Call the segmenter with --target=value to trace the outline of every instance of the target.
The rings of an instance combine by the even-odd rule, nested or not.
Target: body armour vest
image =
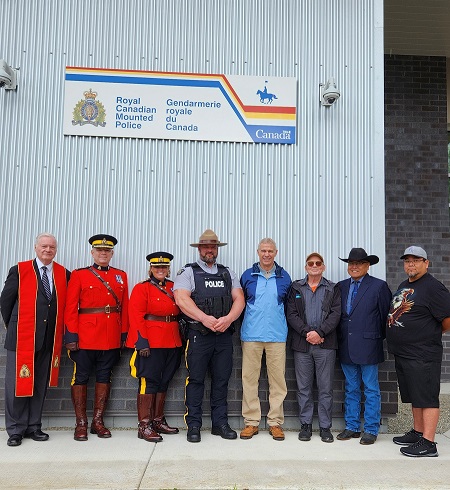
[[[196,263],[186,265],[192,267],[195,284],[195,289],[191,296],[197,307],[208,315],[211,315],[217,318],[227,315],[230,311],[232,306],[232,298],[231,294],[232,284],[230,273],[223,265],[217,264],[218,272],[214,274],[205,271]]]

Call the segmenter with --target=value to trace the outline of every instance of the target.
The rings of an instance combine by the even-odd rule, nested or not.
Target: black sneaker
[[[420,439],[423,435],[423,433],[416,431],[413,429],[409,430],[411,431],[406,432],[403,436],[399,436],[393,437],[393,442],[398,445],[404,445],[408,446],[414,444],[420,440]]]
[[[413,457],[437,457],[438,455],[437,447],[435,442],[432,442],[422,437],[419,441],[407,447],[400,448],[400,452],[406,456]]]
[[[310,441],[312,436],[312,424],[301,424],[301,429],[297,438],[301,441]]]

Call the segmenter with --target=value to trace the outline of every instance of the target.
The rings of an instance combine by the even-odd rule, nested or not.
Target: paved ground
[[[225,441],[206,430],[202,432],[202,442],[196,445],[186,442],[186,432],[166,437],[162,443],[154,444],[139,440],[135,430],[115,430],[111,439],[101,439],[92,435],[86,443],[73,441],[71,429],[50,431],[50,440],[46,442],[23,441],[21,447],[11,448],[6,446],[7,434],[0,431],[0,488],[11,489],[200,489],[227,489],[231,490],[256,489],[450,489],[450,433],[437,435],[439,458],[408,458],[400,454],[399,447],[392,443],[392,434],[382,434],[373,446],[360,446],[359,440],[339,441],[329,444],[321,442],[317,432],[310,442],[299,442],[296,432],[287,432],[285,442],[274,441],[265,430],[250,440]]]

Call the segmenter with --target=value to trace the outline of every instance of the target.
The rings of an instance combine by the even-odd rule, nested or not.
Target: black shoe
[[[369,433],[364,432],[360,440],[360,444],[365,445],[369,445],[374,444],[374,443],[377,439],[377,435],[376,435]]]
[[[409,430],[411,431],[406,432],[403,436],[399,436],[393,437],[393,442],[398,445],[404,445],[408,446],[414,444],[419,441],[423,434],[422,432],[419,432],[413,429]]]
[[[337,435],[337,439],[340,440],[348,440],[352,438],[359,438],[361,434],[362,433],[354,431],[347,429],[344,430],[344,431]]]
[[[320,435],[322,442],[330,443],[334,442],[334,438],[329,428],[320,428]]]
[[[301,441],[310,441],[312,436],[312,424],[301,424],[301,429],[298,435],[298,439]]]
[[[213,426],[211,430],[211,434],[216,435],[220,435],[222,438],[231,440],[237,438],[237,432],[230,428],[229,424],[228,423],[219,427],[217,426]]]
[[[438,455],[437,447],[435,442],[432,442],[422,437],[418,442],[407,447],[400,448],[400,452],[406,456],[413,457],[437,457]]]
[[[10,436],[7,442],[7,445],[11,447],[13,447],[20,446],[22,442],[22,436],[18,434],[14,434]]]
[[[35,441],[46,441],[49,439],[49,435],[43,432],[39,429],[29,433],[25,433],[24,436],[25,438],[29,438]]]
[[[187,437],[187,441],[192,443],[196,443],[201,441],[200,427],[190,427],[188,428]]]

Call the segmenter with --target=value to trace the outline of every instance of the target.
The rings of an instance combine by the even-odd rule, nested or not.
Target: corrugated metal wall
[[[279,261],[295,279],[303,275],[304,255],[315,249],[326,256],[328,277],[334,280],[345,278],[345,267],[337,258],[346,256],[352,246],[362,246],[381,257],[372,274],[384,277],[383,51],[382,0],[2,0],[0,22],[0,57],[21,70],[17,92],[0,91],[0,204],[1,282],[12,263],[33,257],[33,240],[38,232],[51,231],[59,238],[58,261],[72,269],[91,263],[87,238],[98,231],[114,234],[119,240],[113,264],[128,271],[131,285],[146,276],[145,254],[162,248],[175,254],[174,270],[196,257],[196,251],[188,246],[209,226],[230,245],[220,250],[220,260],[240,273],[255,260],[257,243],[263,236],[271,236],[279,243]],[[62,136],[64,66],[72,66],[268,76],[289,76],[298,78],[298,143],[294,146],[77,137]],[[330,109],[319,105],[319,82],[324,82],[334,76],[342,97]]]

